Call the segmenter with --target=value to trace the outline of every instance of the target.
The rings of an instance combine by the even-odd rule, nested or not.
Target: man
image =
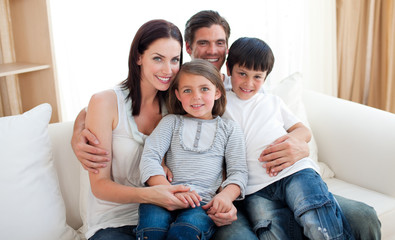
[[[216,66],[219,71],[224,64],[228,50],[228,41],[230,34],[230,28],[228,22],[215,11],[201,11],[194,15],[187,21],[184,36],[186,44],[186,50],[192,59],[199,58],[207,60]],[[374,209],[363,203],[351,200],[334,195],[338,202],[352,229],[356,239],[381,239],[380,223]],[[271,146],[265,149],[262,154],[262,161],[267,162],[266,167],[271,170],[271,174],[275,174],[299,160],[309,155],[308,144],[300,139],[290,138],[287,139],[281,139]],[[97,141],[94,135],[84,128],[85,110],[82,110],[75,121],[72,143],[73,150],[83,166],[86,170],[94,172],[108,161],[105,157],[101,156],[107,152],[87,144],[87,141]],[[244,214],[243,203],[236,201],[235,204],[237,208],[237,219],[236,221],[235,210],[221,216],[210,216],[218,226],[221,226],[213,237],[215,239],[258,239]],[[226,88],[229,88],[230,81],[229,77],[223,74],[224,83]],[[286,226],[279,226],[272,222],[267,227],[288,227]],[[283,216],[293,221],[293,217],[290,211],[289,216]]]

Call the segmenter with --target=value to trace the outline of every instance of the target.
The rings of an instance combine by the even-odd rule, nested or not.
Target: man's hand
[[[276,176],[279,172],[288,167],[292,165],[296,162],[301,159],[309,156],[309,149],[308,144],[304,141],[298,138],[293,137],[290,135],[285,135],[279,138],[265,149],[260,156],[258,160],[263,163],[263,167],[266,168],[266,172],[271,176]]]
[[[95,135],[92,134],[89,130],[85,129],[85,122],[86,112],[84,108],[79,114],[76,119],[74,125],[74,129],[72,138],[71,142],[72,148],[79,161],[82,163],[83,168],[93,173],[98,173],[98,168],[102,168],[106,166],[106,163],[110,161],[107,151],[89,144],[90,143],[97,145],[99,142]]]

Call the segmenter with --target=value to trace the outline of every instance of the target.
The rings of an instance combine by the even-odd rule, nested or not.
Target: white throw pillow
[[[66,224],[65,206],[60,192],[57,174],[53,165],[50,139],[48,133],[48,125],[52,111],[50,104],[44,103],[21,115],[12,116],[0,118],[0,160],[1,164],[0,173],[1,204],[0,207],[0,239],[14,239],[47,240],[62,239],[66,240],[75,239],[79,239],[74,230]]]
[[[281,80],[278,82],[273,82],[269,80],[264,84],[264,91],[267,92],[278,95],[285,103],[290,109],[301,121],[304,125],[310,128],[310,126],[302,99],[302,93],[303,89],[302,80],[302,75],[297,72],[292,74],[286,78]],[[312,132],[312,137],[309,143],[310,153],[310,158],[317,162],[320,168],[320,174],[323,179],[333,177],[334,175],[333,171],[324,163],[318,161],[318,151],[316,142],[314,138],[314,134]]]

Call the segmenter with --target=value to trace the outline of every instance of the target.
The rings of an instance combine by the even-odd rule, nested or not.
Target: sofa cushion
[[[34,240],[73,239],[78,239],[78,237],[73,229],[66,224],[65,217],[65,206],[59,188],[59,184],[57,175],[53,165],[50,139],[48,135],[48,125],[51,115],[52,110],[50,104],[42,104],[21,115],[0,118],[0,159],[2,167],[0,169],[0,186],[1,192],[0,219],[1,233],[2,239],[30,239]]]
[[[392,226],[395,221],[395,198],[361,187],[343,181],[335,178],[331,178],[329,179],[325,179],[329,189],[332,193],[338,195],[351,199],[365,203],[371,206],[375,209],[380,220],[382,224],[381,229],[383,240],[390,236],[395,236],[395,228]]]
[[[303,86],[302,81],[302,75],[297,72],[277,82],[268,79],[268,80],[264,85],[264,91],[274,94],[279,96],[289,108],[301,121],[305,126],[311,129],[310,126],[302,99]],[[317,162],[320,168],[320,174],[323,179],[334,177],[334,173],[325,163],[318,161],[318,151],[316,142],[314,137],[314,133],[312,133],[312,137],[310,143],[309,141],[310,157],[316,162]]]

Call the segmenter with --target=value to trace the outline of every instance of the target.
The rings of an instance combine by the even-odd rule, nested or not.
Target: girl
[[[97,174],[89,172],[91,190],[88,197],[86,239],[134,239],[133,230],[138,220],[138,203],[149,203],[156,204],[169,209],[184,208],[188,205],[179,200],[173,193],[180,191],[189,191],[186,186],[155,186],[148,188],[143,188],[139,180],[140,176],[138,169],[141,153],[145,137],[150,134],[164,114],[164,94],[180,67],[182,59],[182,36],[178,28],[171,23],[164,20],[153,20],[142,25],[136,34],[131,46],[129,58],[129,73],[127,79],[113,89],[98,93],[92,96],[88,108],[86,119],[86,127],[99,138],[99,143],[92,142],[91,144],[106,150],[109,163],[106,167],[99,169]]]
[[[163,185],[170,185],[161,164],[162,159],[166,154],[166,164],[173,174],[172,184],[181,184],[189,186],[193,192],[176,193],[177,198],[190,205],[189,209],[170,211],[152,204],[142,204],[139,209],[140,217],[137,229],[137,237],[144,239],[192,239],[209,239],[215,231],[215,224],[206,213],[212,214],[230,211],[233,200],[244,198],[244,191],[247,181],[247,170],[245,156],[245,147],[243,134],[239,127],[234,121],[222,119],[220,116],[224,113],[226,103],[225,92],[220,73],[212,64],[204,60],[197,59],[183,65],[175,79],[170,85],[167,106],[170,114],[164,117],[146,141],[140,165],[141,182],[150,186]],[[222,183],[222,169],[225,157],[227,179]],[[224,189],[216,195],[216,191],[220,186]]]

